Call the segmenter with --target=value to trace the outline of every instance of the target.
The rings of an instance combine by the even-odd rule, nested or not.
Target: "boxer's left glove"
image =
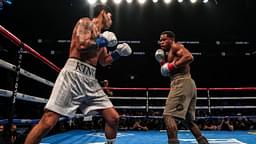
[[[165,62],[165,53],[163,49],[158,49],[155,53],[155,58],[157,61],[157,63],[158,61],[160,65],[163,65]]]
[[[112,47],[116,46],[118,42],[117,43],[117,39],[114,33],[112,32],[107,31],[103,32],[96,40],[96,44],[101,48],[102,47]]]
[[[100,48],[106,47],[108,43],[107,39],[101,36],[100,36],[96,38],[96,45]]]
[[[126,43],[121,43],[123,44],[118,44],[117,47],[111,54],[113,61],[114,61],[120,58],[120,56],[127,56],[131,55],[132,51],[131,47]]]
[[[175,69],[177,68],[177,67],[174,62],[170,63],[164,63],[161,67],[161,72],[162,76],[167,77],[169,76],[170,72],[171,72]]]
[[[108,31],[106,31],[102,33],[102,37],[106,38],[108,42],[107,46],[109,47],[113,47],[117,45],[118,43],[116,35],[112,32]]]

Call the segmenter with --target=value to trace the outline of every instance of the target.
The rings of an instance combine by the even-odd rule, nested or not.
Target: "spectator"
[[[17,136],[17,126],[14,124],[12,124],[11,127],[10,132],[11,130],[11,144],[14,144],[16,142]]]
[[[231,121],[230,123],[230,120],[228,116],[225,116],[224,119],[223,118],[221,122],[219,126],[218,124],[218,130],[226,130],[233,131],[234,130],[234,126],[233,125]]]
[[[211,120],[207,120],[204,125],[203,129],[206,130],[217,130],[217,126],[215,124],[214,120],[210,119]]]
[[[2,124],[0,124],[0,143],[3,144],[4,142],[4,125]]]
[[[142,126],[141,121],[140,119],[136,119],[134,122],[133,126],[130,128],[133,130],[142,130],[147,131],[148,130],[147,126]]]
[[[113,92],[109,89],[108,90],[109,85],[109,81],[108,80],[104,80],[103,82],[103,86],[105,93],[109,96],[113,96]]]

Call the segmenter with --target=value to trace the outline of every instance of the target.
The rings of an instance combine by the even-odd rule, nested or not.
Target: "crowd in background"
[[[223,130],[227,131],[242,130],[256,130],[256,113],[242,109],[232,109],[231,112],[222,109],[214,110],[210,115],[207,110],[203,110],[197,109],[196,114],[196,122],[201,130],[205,130],[210,131],[212,130],[217,131]],[[162,110],[151,110],[147,111],[143,109],[118,109],[120,116],[119,131],[136,130],[140,131],[157,130],[162,131],[166,131],[164,123],[162,117]],[[104,126],[103,118],[96,113],[92,115],[71,119],[67,119],[60,121],[48,135],[52,135],[58,133],[76,129],[88,130],[101,131]],[[12,124],[9,132],[7,133],[3,131],[6,130],[7,126],[6,124],[0,124],[0,144],[18,144],[23,143],[26,136],[31,129],[35,125],[25,124]],[[43,111],[44,104],[29,105],[27,103],[26,106],[33,107],[35,108],[30,110],[29,114],[23,109],[18,110],[23,113],[16,113],[13,118],[22,118],[26,119],[33,118],[38,118]],[[109,96],[114,96],[113,92],[107,88],[109,85],[109,81],[105,80],[101,82],[101,83],[106,92]],[[181,125],[178,125],[179,130],[186,130],[186,128]],[[24,103],[19,103],[18,101],[17,106],[20,104],[24,105]],[[6,117],[0,117],[0,119],[4,119]],[[10,143],[6,143],[7,140]]]
[[[213,131],[218,131],[222,130],[226,131],[245,130],[256,130],[256,117],[251,117],[249,118],[240,114],[239,116],[233,117],[226,116],[217,118],[205,117],[199,117],[196,121],[201,130]],[[126,113],[122,113],[124,112],[120,112],[121,118],[120,117],[119,131],[126,131],[130,130],[143,131],[153,130],[166,131],[164,123],[161,117],[161,113],[157,111],[155,112],[151,112],[149,116],[145,116],[143,112],[131,111]],[[103,126],[104,128],[103,118],[97,115],[93,116],[89,115],[89,116],[61,121],[56,125],[52,132],[47,135],[52,135],[58,133],[65,132],[71,130],[77,129],[98,131],[102,131]],[[19,144],[23,142],[26,136],[29,131],[34,125],[17,125],[13,124],[11,130],[10,136],[11,140],[8,140],[13,144]],[[5,125],[0,124],[0,144],[8,144],[4,141],[6,141],[4,131]],[[179,130],[186,130],[186,128],[181,125],[178,125]]]

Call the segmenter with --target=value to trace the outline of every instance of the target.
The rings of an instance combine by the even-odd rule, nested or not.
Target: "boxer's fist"
[[[158,60],[156,61],[160,63],[160,65],[164,64],[165,60],[165,54],[164,50],[160,49],[158,49],[155,53],[155,59]]]
[[[162,76],[168,77],[171,71],[172,72],[176,67],[177,66],[173,63],[164,63],[161,67],[161,72]]]
[[[114,50],[118,52],[120,56],[129,56],[132,52],[132,50],[130,46],[126,43],[121,43],[123,44],[118,44],[116,50]]]
[[[106,39],[108,43],[107,44],[108,47],[112,47],[116,46],[118,42],[117,39],[116,35],[112,32],[108,31],[106,31],[104,32],[100,35]]]
[[[97,39],[96,37],[96,45],[100,48],[105,47],[109,44],[108,43],[107,39],[101,36],[100,35]]]
[[[131,47],[126,43],[121,43],[123,44],[118,44],[117,47],[111,54],[113,60],[117,60],[120,56],[127,56],[131,55],[132,51]]]

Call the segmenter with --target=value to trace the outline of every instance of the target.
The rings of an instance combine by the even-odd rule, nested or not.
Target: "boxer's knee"
[[[165,115],[163,116],[165,124],[168,130],[175,131],[179,130],[178,129],[177,127],[177,123],[176,120],[178,120],[174,117],[170,115]]]
[[[191,120],[183,120],[181,121],[183,125],[189,129],[193,129],[193,127],[196,127],[196,124]]]
[[[119,124],[119,122],[120,116],[118,115],[113,115],[108,121],[108,122],[110,125],[114,125],[115,126]]]
[[[40,127],[42,127],[42,129],[49,130],[53,128],[55,126],[59,119],[60,115],[54,112],[50,111],[45,111],[39,123]]]
[[[110,109],[106,111],[104,111],[103,116],[104,114],[105,121],[109,126],[114,127],[112,126],[117,126],[119,123],[120,116],[119,115],[115,110],[111,108],[112,109]]]

